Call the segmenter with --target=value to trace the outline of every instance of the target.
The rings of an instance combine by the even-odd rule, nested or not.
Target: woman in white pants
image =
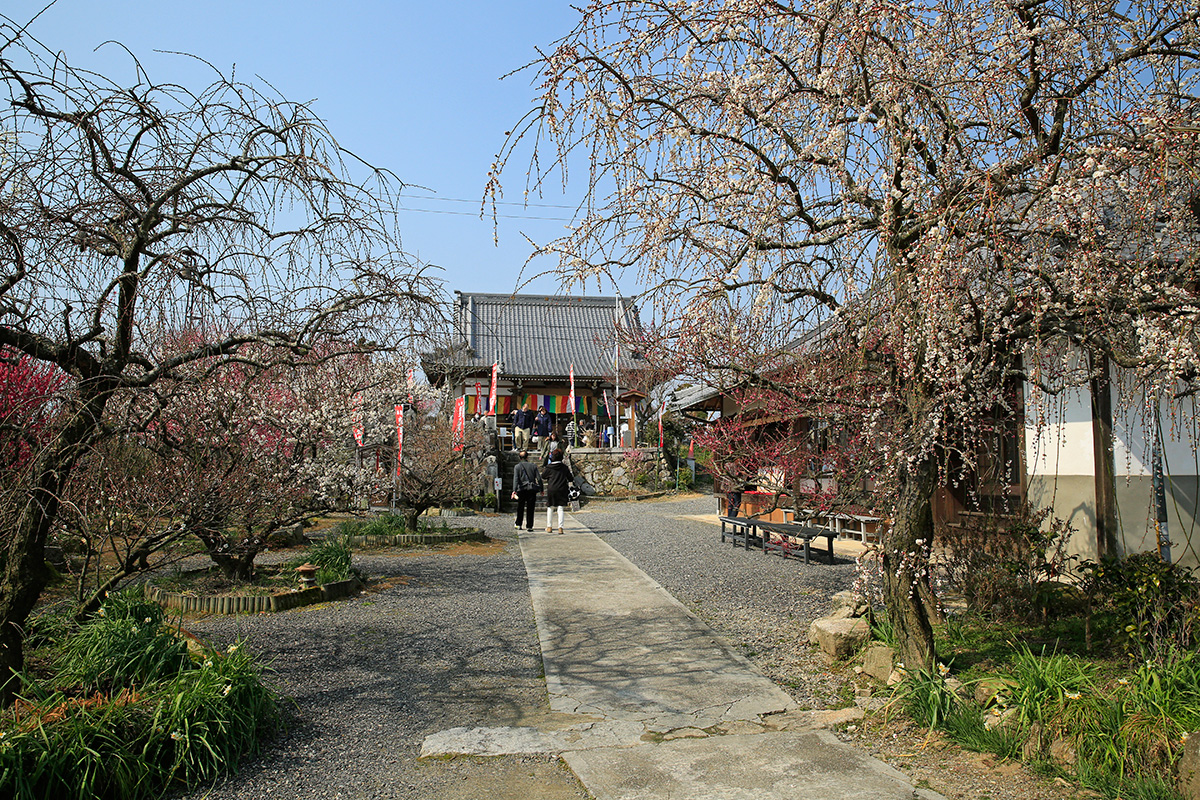
[[[541,473],[546,488],[547,516],[547,533],[552,532],[554,527],[552,523],[555,507],[558,512],[558,525],[557,530],[559,534],[563,534],[563,523],[565,508],[568,502],[568,487],[574,479],[569,467],[563,459],[563,449],[559,448],[552,451],[549,455],[550,461]]]

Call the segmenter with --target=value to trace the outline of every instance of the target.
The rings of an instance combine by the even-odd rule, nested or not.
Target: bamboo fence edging
[[[146,598],[161,605],[167,610],[182,613],[235,614],[283,611],[320,602],[347,598],[362,588],[362,583],[357,577],[307,589],[280,593],[273,595],[236,596],[196,596],[172,592],[147,585],[145,590]]]
[[[450,532],[406,534],[375,536],[353,535],[346,538],[351,546],[366,547],[382,547],[433,544],[469,541],[481,541],[487,538],[483,529],[479,528],[464,528]]]

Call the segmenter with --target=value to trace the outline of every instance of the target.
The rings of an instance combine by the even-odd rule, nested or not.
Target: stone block
[[[1188,800],[1200,800],[1200,732],[1193,732],[1188,737],[1184,744],[1181,756],[1178,765],[1178,788],[1181,795]]]
[[[1022,748],[1022,760],[1026,762],[1032,762],[1041,758],[1045,748],[1045,735],[1043,726],[1039,723],[1035,722],[1030,727],[1027,739]]]
[[[863,597],[856,593],[849,591],[841,591],[831,596],[831,611],[828,617],[841,618],[851,618],[864,616],[868,612],[868,607]]]
[[[995,702],[998,696],[1008,688],[1011,682],[1001,678],[984,678],[975,684],[974,695],[975,702],[982,707],[987,707]]]
[[[895,653],[891,647],[883,644],[873,643],[866,648],[864,655],[863,672],[881,682],[887,682],[895,666]]]
[[[868,641],[870,633],[867,621],[861,618],[840,619],[832,618],[822,618],[814,621],[810,627],[810,641],[816,643],[824,653],[835,659],[851,657]]]
[[[1018,712],[1016,708],[1010,708],[1002,709],[994,708],[984,713],[983,721],[985,729],[989,730],[1009,728],[1019,723]]]
[[[1073,744],[1067,740],[1063,739],[1056,739],[1050,743],[1048,750],[1051,761],[1063,768],[1073,767],[1077,760],[1077,755]]]

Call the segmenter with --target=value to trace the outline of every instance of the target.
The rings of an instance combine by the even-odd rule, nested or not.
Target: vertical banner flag
[[[486,413],[482,405],[481,384],[477,381],[475,384],[475,407],[476,413],[482,414]]]
[[[489,395],[488,412],[490,414],[495,415],[498,377],[498,362],[494,362],[491,374],[491,382]]]
[[[660,434],[660,449],[664,447],[663,417],[667,403],[667,399],[664,399],[660,408],[658,423],[659,432]]]
[[[353,435],[358,446],[363,446],[364,436],[362,404],[362,392],[356,392],[352,398],[351,419]]]
[[[694,459],[694,440],[689,440],[689,444],[688,459]]]
[[[404,410],[402,405],[395,405],[395,412],[397,435],[397,465],[396,472],[397,476],[401,475],[402,455],[404,432]]]
[[[613,417],[613,409],[608,396],[606,388],[603,392],[603,398],[605,407],[609,417],[611,420]]]
[[[455,401],[454,411],[451,434],[453,449],[457,451],[462,451],[464,446],[465,412],[465,397],[458,397]]]
[[[573,363],[570,366],[570,389],[568,403],[568,410],[573,416],[575,413],[576,406],[575,393],[575,387]]]

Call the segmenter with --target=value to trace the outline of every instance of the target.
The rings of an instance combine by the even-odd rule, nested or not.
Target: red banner
[[[573,364],[571,364],[569,373],[570,377],[570,390],[568,402],[568,408],[573,416],[576,410],[574,373]]]
[[[495,416],[496,410],[497,384],[498,382],[498,362],[494,362],[491,375],[491,382],[489,394],[488,413]]]
[[[451,436],[453,449],[457,451],[462,451],[464,446],[465,432],[465,397],[458,397],[455,401],[452,423]]]
[[[663,418],[666,409],[667,401],[664,399],[660,409],[658,421],[658,425],[660,436],[660,449],[664,447]]]
[[[399,477],[401,473],[402,455],[404,433],[404,411],[402,405],[395,405],[395,413],[398,445],[397,450],[397,464],[396,473]]]

